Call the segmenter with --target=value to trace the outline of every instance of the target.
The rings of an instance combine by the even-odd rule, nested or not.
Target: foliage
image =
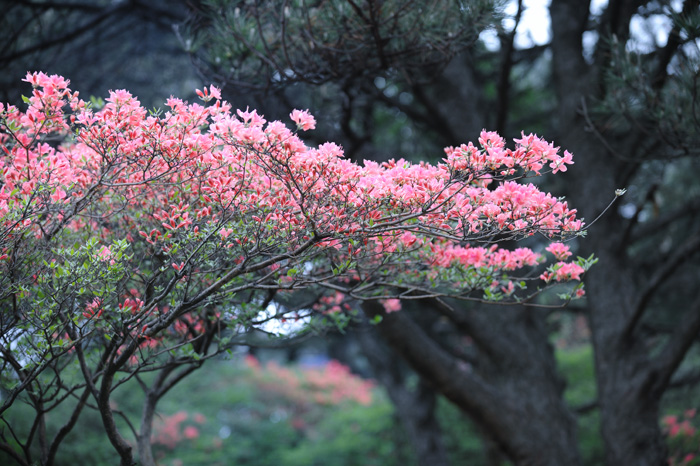
[[[695,465],[700,463],[698,456],[700,453],[700,434],[698,433],[696,417],[697,409],[688,409],[679,416],[670,414],[663,417],[662,424],[670,446],[671,455],[669,459],[669,464],[673,466],[682,465]]]
[[[312,4],[298,0],[280,0],[259,2],[211,0],[199,8],[200,24],[193,24],[191,37],[186,39],[186,48],[200,58],[202,63],[223,82],[249,87],[278,86],[300,81],[317,84],[333,81],[345,81],[360,77],[373,77],[377,72],[390,69],[416,80],[434,75],[442,69],[454,55],[475,41],[481,29],[493,22],[495,1],[462,2],[451,0],[437,0],[419,3],[403,0],[326,1]]]
[[[51,74],[71,75],[73,84],[86,95],[104,96],[108,89],[125,88],[138,95],[147,108],[161,105],[163,96],[171,94],[194,97],[192,90],[200,84],[186,54],[179,50],[177,37],[173,33],[173,23],[185,20],[188,9],[182,0],[152,0],[148,2],[135,2],[115,3],[109,0],[45,2],[2,0],[0,4],[3,14],[0,18],[0,67],[3,71],[0,81],[0,101],[18,104],[23,91],[16,81],[30,69],[40,69]]]
[[[255,369],[237,359],[232,361],[216,360],[201,369],[200,377],[190,377],[173,389],[173,394],[163,400],[154,424],[152,440],[156,460],[163,465],[209,465],[239,463],[262,465],[282,464],[301,465],[322,461],[326,464],[366,464],[389,465],[410,464],[410,454],[400,432],[396,430],[391,406],[378,389],[371,389],[371,398],[364,404],[349,398],[336,403],[317,402],[312,390],[306,397],[301,389],[287,397],[283,379],[277,378],[281,370],[286,371],[302,384],[318,384],[320,375],[332,373],[330,384],[341,381],[355,386],[368,383],[347,372],[339,363],[332,361],[330,367],[290,368],[268,363]],[[79,464],[114,465],[114,452],[101,433],[99,417],[96,412],[87,412],[81,418],[79,425],[61,450],[56,460],[57,465]],[[115,393],[113,404],[132,418],[139,416],[140,404],[136,382],[130,381]],[[14,405],[8,414],[13,426],[19,426],[31,411],[20,405]],[[59,428],[62,416],[69,415],[69,410],[60,407],[46,418],[51,430]],[[0,460],[12,464],[11,460],[0,451]],[[201,393],[207,396],[195,397],[191,393]]]

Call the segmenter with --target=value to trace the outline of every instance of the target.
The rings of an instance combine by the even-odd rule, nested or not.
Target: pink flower
[[[221,100],[221,93],[219,89],[211,85],[207,90],[206,86],[203,91],[201,90],[195,90],[196,94],[204,101],[207,102],[213,99]]]
[[[55,191],[50,197],[53,202],[58,202],[63,199],[66,198],[66,193],[61,187],[57,187]]]
[[[103,246],[99,253],[98,253],[100,260],[105,262],[109,260],[109,265],[114,265],[116,262],[113,256],[112,252],[110,248],[106,246]]]
[[[560,267],[556,271],[556,281],[573,280],[580,280],[580,275],[586,271],[582,267],[576,264],[572,263],[564,263],[560,262],[556,264]]]
[[[562,261],[566,259],[573,254],[569,251],[569,247],[561,243],[552,243],[545,249],[554,255],[556,259]]]
[[[680,434],[681,427],[679,424],[675,424],[671,426],[670,427],[669,432],[669,436],[671,437],[675,437]]]
[[[696,432],[696,429],[692,426],[688,420],[686,420],[679,424],[679,426],[680,430],[683,435],[690,437],[694,436]]]
[[[305,131],[312,129],[315,129],[316,120],[307,110],[303,111],[299,110],[295,110],[290,114],[290,118],[297,124],[297,129]]]
[[[260,370],[261,366],[260,367],[260,363],[258,360],[255,356],[249,354],[245,356],[244,360],[247,366],[250,368],[254,370]]]
[[[391,298],[393,299],[382,300],[380,301],[384,308],[387,313],[395,312],[401,310],[401,303],[399,299],[397,299]]]
[[[211,85],[209,89],[209,92],[212,98],[219,100],[221,99],[221,93],[220,89],[212,85]]]
[[[494,132],[489,132],[483,129],[479,138],[479,143],[485,148],[492,147],[502,149],[505,145],[505,141],[498,133]]]
[[[409,232],[404,232],[401,236],[400,238],[401,240],[407,248],[411,247],[417,240],[418,239],[413,233]]]
[[[183,432],[184,437],[188,439],[194,439],[198,437],[199,435],[199,431],[196,427],[192,426],[186,426]]]

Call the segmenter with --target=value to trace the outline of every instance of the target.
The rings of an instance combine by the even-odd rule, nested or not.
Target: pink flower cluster
[[[481,147],[480,150],[471,143],[463,145],[458,148],[449,147],[445,149],[447,156],[446,162],[450,169],[457,173],[492,172],[499,175],[513,175],[519,168],[539,175],[547,163],[554,173],[567,171],[566,165],[573,164],[572,155],[568,151],[564,151],[564,156],[559,155],[559,148],[533,134],[526,135],[522,133],[521,139],[515,139],[516,146],[514,150],[506,148],[505,140],[495,132],[488,132],[483,130],[478,140]]]
[[[384,308],[387,313],[395,312],[400,311],[402,307],[401,303],[399,299],[391,298],[392,299],[381,300],[380,302]]]
[[[143,255],[165,257],[169,275],[182,281],[205,266],[211,270],[264,270],[287,286],[343,278],[368,279],[366,273],[397,271],[425,281],[440,275],[426,268],[489,268],[493,273],[512,272],[539,264],[544,259],[526,247],[510,250],[489,245],[492,239],[515,239],[540,234],[555,241],[580,231],[583,225],[567,203],[517,179],[531,172],[538,174],[547,166],[557,173],[572,163],[570,154],[533,135],[523,135],[510,150],[499,134],[483,131],[476,148],[472,143],[447,149],[443,164],[411,163],[401,159],[380,164],[368,161],[360,165],[344,158],[342,148],[331,142],[310,148],[282,122],[268,122],[254,110],[233,110],[213,85],[198,92],[205,105],[169,98],[164,114],[151,114],[126,90],[111,91],[102,109],[95,109],[68,88],[67,79],[33,72],[25,78],[33,87],[27,111],[0,105],[0,223],[0,274],[8,267],[15,237],[26,234],[73,244],[70,236],[90,228],[104,246],[99,258],[110,263],[115,260],[109,245],[125,239],[137,255],[125,255],[124,266],[138,272]],[[548,248],[558,262],[541,276],[546,281],[580,280],[584,268],[566,261],[570,254],[564,245],[556,242]],[[150,317],[137,298],[122,302],[123,309],[138,315],[132,330],[142,335]],[[295,110],[289,115],[299,130],[312,130],[317,122],[308,111]],[[317,270],[286,275],[293,267],[313,263]],[[390,311],[399,307],[393,300],[384,302]],[[332,263],[354,265],[333,268]],[[48,144],[62,137],[63,144]],[[334,258],[322,265],[321,257]],[[489,288],[491,280],[478,286]]]
[[[698,448],[698,431],[693,422],[698,411],[694,408],[685,411],[680,417],[676,415],[667,415],[662,418],[661,423],[668,438],[671,455],[668,460],[668,464],[672,466],[682,466],[695,464],[694,460],[699,457],[700,451]]]
[[[574,263],[557,262],[557,263],[550,267],[548,271],[542,273],[540,278],[546,282],[550,282],[552,280],[559,281],[580,280],[582,275],[585,271],[585,269],[579,265]]]
[[[557,260],[564,261],[573,254],[569,251],[569,247],[561,243],[552,243],[545,249],[554,255]]]
[[[157,416],[154,425],[154,432],[151,439],[152,445],[160,445],[172,450],[176,448],[183,438],[189,440],[193,440],[199,437],[200,433],[199,429],[195,424],[201,425],[206,422],[206,418],[200,413],[196,413],[191,416],[185,411],[181,411],[169,416]],[[187,422],[191,418],[190,424],[183,427],[183,423]]]
[[[290,114],[290,118],[297,124],[297,128],[304,131],[311,130],[315,129],[316,122],[314,117],[306,109],[306,111],[295,110]]]
[[[334,360],[330,361],[320,368],[302,368],[299,372],[279,365],[273,361],[261,366],[256,358],[248,356],[245,361],[248,367],[252,369],[264,388],[300,403],[311,402],[323,405],[333,405],[349,401],[368,406],[372,401],[372,395],[371,391],[374,385],[371,381],[364,380],[352,374],[348,367]]]
[[[517,248],[514,250],[500,249],[497,245],[493,245],[487,248],[483,247],[474,247],[449,244],[442,243],[433,245],[431,251],[435,258],[436,263],[441,267],[448,268],[455,264],[459,264],[463,266],[476,268],[487,267],[497,271],[512,271],[527,266],[535,266],[541,261],[542,257],[528,248]]]

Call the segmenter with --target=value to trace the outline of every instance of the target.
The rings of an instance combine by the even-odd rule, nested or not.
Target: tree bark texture
[[[593,251],[600,261],[586,276],[588,311],[594,349],[602,434],[605,443],[607,465],[632,464],[646,466],[667,464],[667,451],[659,425],[659,403],[668,381],[659,379],[659,364],[672,372],[680,361],[661,363],[651,355],[643,335],[629,323],[635,319],[635,307],[641,293],[641,286],[633,278],[637,270],[625,252],[624,236],[626,221],[613,208],[591,227],[582,243],[584,256]],[[557,100],[558,144],[576,154],[576,166],[571,170],[568,198],[589,222],[596,218],[642,162],[634,160],[644,135],[630,133],[615,141],[615,147],[625,151],[612,151],[604,137],[598,137],[589,129],[583,115],[583,103],[606,93],[603,79],[605,58],[600,58],[590,65],[584,61],[581,48],[581,37],[588,15],[588,3],[575,0],[553,0],[551,7],[553,33],[552,48],[553,53],[552,68]],[[643,1],[611,1],[602,19],[601,32],[614,33],[625,39],[631,17]]]
[[[493,309],[464,312],[455,308],[453,321],[465,331],[471,326],[476,344],[480,346],[485,342],[483,354],[488,361],[475,366],[453,355],[428,334],[404,311],[384,315],[381,305],[372,302],[364,304],[365,313],[370,316],[382,314],[383,318],[378,328],[389,344],[423,377],[438,391],[473,418],[516,465],[530,466],[581,465],[576,438],[576,422],[562,399],[563,384],[557,373],[552,349],[547,340],[540,316],[525,309]],[[491,323],[481,326],[481,319],[491,319]]]

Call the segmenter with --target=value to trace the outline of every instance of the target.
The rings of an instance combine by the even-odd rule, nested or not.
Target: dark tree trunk
[[[404,311],[384,315],[378,329],[394,349],[432,386],[474,419],[516,465],[548,466],[581,464],[576,437],[576,423],[563,400],[563,384],[557,373],[552,347],[548,344],[542,313],[520,308],[467,310],[454,309],[444,312],[463,333],[471,336],[479,347],[483,348],[483,355],[478,366],[474,366],[448,352],[413,321],[408,312]],[[374,303],[366,303],[364,309],[369,316],[383,314],[382,306]]]
[[[602,435],[605,443],[607,464],[632,464],[646,466],[667,464],[667,451],[659,425],[659,407],[661,396],[650,384],[652,375],[649,370],[653,366],[647,350],[637,336],[624,337],[625,326],[631,314],[630,297],[635,296],[634,288],[629,279],[630,272],[619,266],[616,258],[606,253],[606,249],[601,249],[599,267],[587,278],[590,318],[594,348]]]
[[[640,289],[633,280],[636,270],[625,254],[624,243],[625,220],[612,209],[588,230],[588,235],[582,243],[584,255],[593,251],[600,261],[586,276],[588,311],[594,349],[602,434],[605,442],[607,465],[666,465],[667,452],[659,426],[659,405],[665,381],[660,381],[648,348],[639,332],[629,331]],[[583,114],[585,101],[604,92],[602,79],[604,56],[591,65],[584,63],[581,47],[581,37],[588,18],[588,3],[575,0],[553,0],[551,8],[553,31],[553,77],[558,100],[556,116],[558,124],[558,144],[575,153],[575,165],[568,175],[569,187],[568,199],[576,206],[589,223],[599,215],[638,166],[634,159],[638,142],[632,134],[615,141],[615,147],[623,148],[626,152],[612,152],[603,135],[589,131]],[[631,16],[641,2],[629,1],[611,1],[603,20],[605,32],[625,36]]]

